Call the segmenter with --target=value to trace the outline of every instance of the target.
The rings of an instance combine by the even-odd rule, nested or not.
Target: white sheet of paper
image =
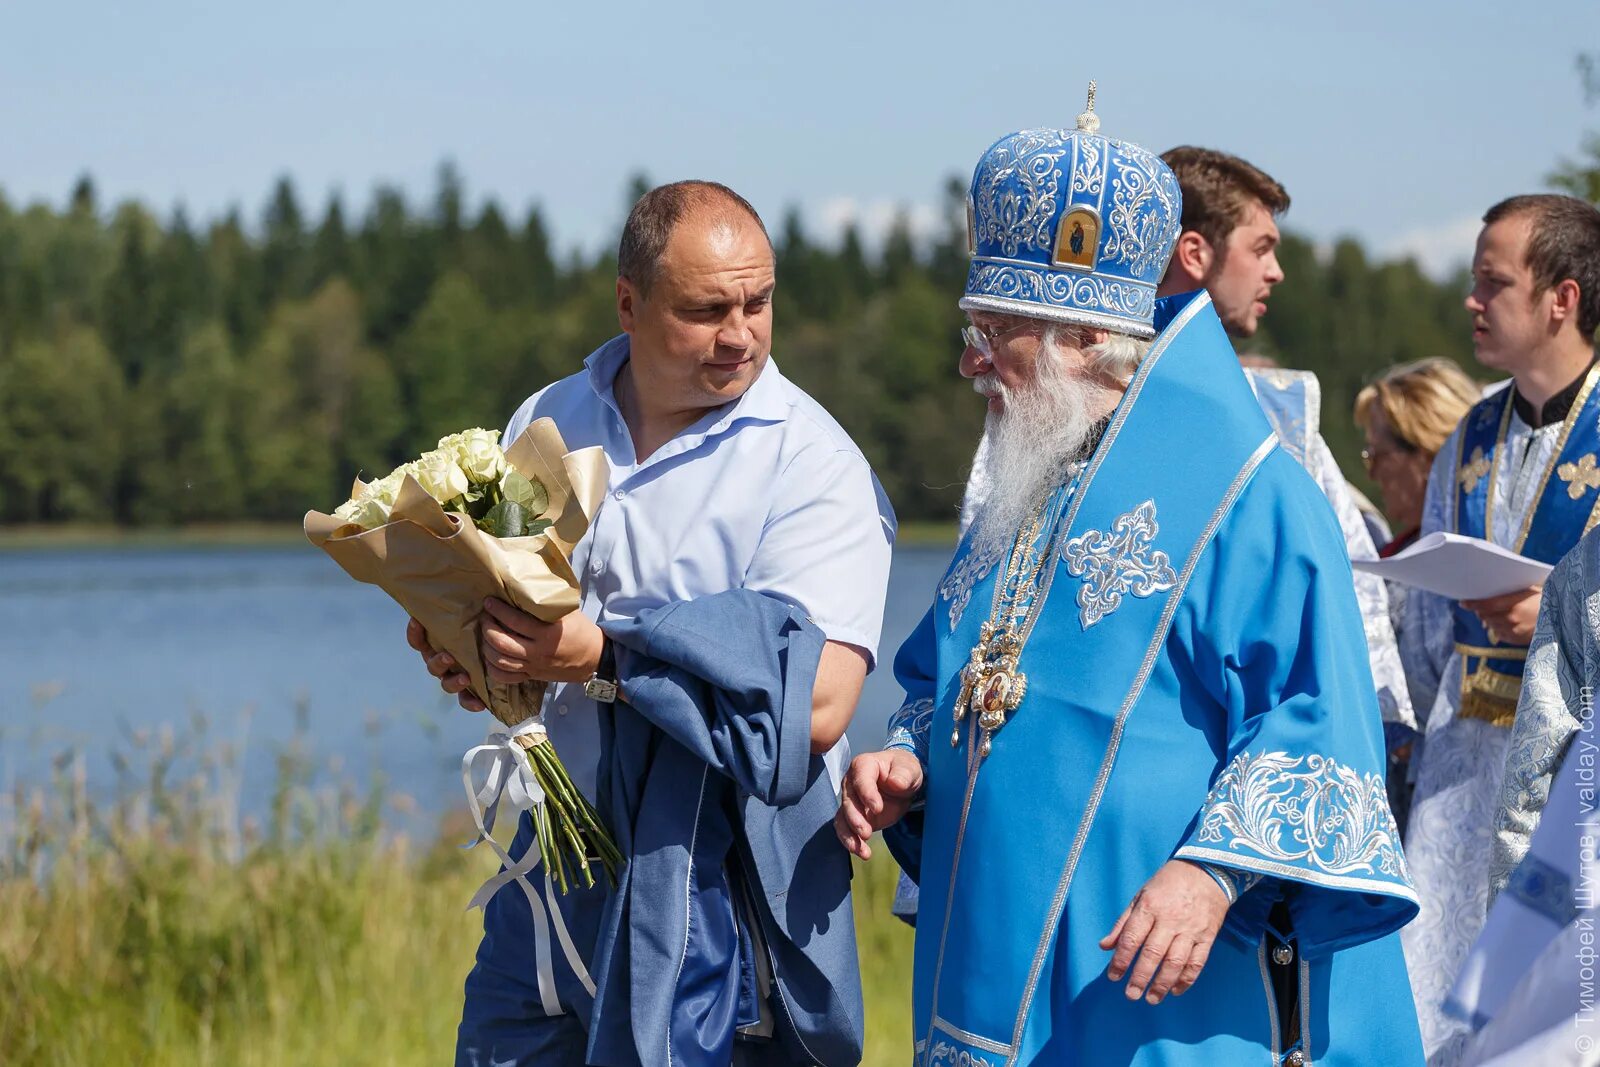
[[[1550,565],[1521,556],[1486,540],[1439,531],[1427,535],[1390,559],[1352,561],[1356,569],[1457,600],[1487,598],[1542,584],[1552,569]]]

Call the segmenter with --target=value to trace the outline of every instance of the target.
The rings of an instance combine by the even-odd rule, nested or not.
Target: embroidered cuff
[[[929,761],[929,740],[934,710],[934,702],[931,697],[908,702],[890,716],[888,734],[884,747],[903,749],[912,753],[926,769]]]
[[[1222,890],[1227,898],[1230,906],[1238,900],[1238,891],[1232,879],[1223,869],[1210,864],[1198,864],[1217,884]]]
[[[1359,771],[1324,755],[1271,752],[1238,754],[1218,776],[1189,841],[1176,851],[1177,858],[1223,866],[1236,878],[1244,871],[1276,876],[1324,888],[1383,894],[1416,904],[1381,775]]]
[[[1203,862],[1197,864],[1211,876],[1227,895],[1230,905],[1237,902],[1239,898],[1255,887],[1265,877],[1261,873],[1243,870]]]
[[[1211,877],[1222,890],[1227,898],[1230,906],[1238,900],[1238,890],[1228,872],[1221,868],[1207,863],[1196,864]]]

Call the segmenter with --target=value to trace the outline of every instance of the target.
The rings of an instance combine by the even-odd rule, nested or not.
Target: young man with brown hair
[[[1161,156],[1179,181],[1183,200],[1180,234],[1158,292],[1158,298],[1205,288],[1229,334],[1237,340],[1254,336],[1272,288],[1285,278],[1276,255],[1280,238],[1276,218],[1288,210],[1291,199],[1282,184],[1248,161],[1213,149],[1180,145]],[[1360,510],[1332,454],[1318,430],[1321,402],[1319,383],[1312,373],[1274,368],[1247,368],[1246,377],[1285,447],[1314,478],[1336,512],[1350,558],[1374,558],[1377,551]],[[1370,665],[1387,731],[1407,735],[1415,726],[1415,717],[1402,670],[1384,583],[1374,575],[1356,574],[1354,580],[1366,630]]]
[[[1486,213],[1473,260],[1473,286],[1465,301],[1478,360],[1513,380],[1475,405],[1439,452],[1431,473],[1423,511],[1422,536],[1441,530],[1479,537],[1523,555],[1555,564],[1600,517],[1600,478],[1593,458],[1600,453],[1600,371],[1595,367],[1594,337],[1600,322],[1600,210],[1580,199],[1556,195],[1528,195],[1505,199]],[[1440,1008],[1486,915],[1494,823],[1504,779],[1538,785],[1543,750],[1563,743],[1559,718],[1538,729],[1512,730],[1543,589],[1535,587],[1484,600],[1454,602],[1420,591],[1408,597],[1401,644],[1425,721],[1412,820],[1405,842],[1423,909],[1404,937],[1424,1040],[1432,1067],[1452,1067],[1468,1034],[1465,1025],[1445,1015]],[[1531,797],[1512,798],[1512,808],[1532,807]]]
[[[1275,220],[1289,210],[1290,196],[1279,182],[1243,159],[1211,149],[1180,145],[1161,156],[1179,180],[1183,201],[1180,235],[1158,295],[1162,296],[1206,288],[1227,331],[1238,339],[1254,335],[1272,288],[1285,277],[1276,255],[1280,237]]]

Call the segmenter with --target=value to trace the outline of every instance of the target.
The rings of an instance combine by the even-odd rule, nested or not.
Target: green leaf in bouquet
[[[524,508],[528,515],[536,517],[542,515],[550,506],[548,490],[541,482],[535,479],[530,479],[513,469],[508,469],[502,478],[501,487],[506,500],[515,502]]]
[[[487,532],[498,538],[520,537],[525,535],[527,527],[527,513],[521,504],[507,498],[488,510],[483,519]]]
[[[551,520],[545,519],[538,519],[528,524],[525,532],[527,536],[533,536],[542,534],[555,524]]]

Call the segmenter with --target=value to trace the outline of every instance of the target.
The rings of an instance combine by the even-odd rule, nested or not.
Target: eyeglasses
[[[1361,458],[1366,469],[1370,474],[1379,460],[1388,455],[1401,454],[1414,454],[1418,449],[1407,441],[1396,440],[1392,447],[1386,447],[1378,449],[1363,448],[1360,453]]]
[[[960,330],[960,336],[965,345],[971,347],[980,353],[986,359],[993,359],[995,343],[1001,338],[1021,330],[1035,328],[1037,324],[1030,322],[1024,322],[1010,328],[993,333],[987,332],[975,325],[970,324]]]

